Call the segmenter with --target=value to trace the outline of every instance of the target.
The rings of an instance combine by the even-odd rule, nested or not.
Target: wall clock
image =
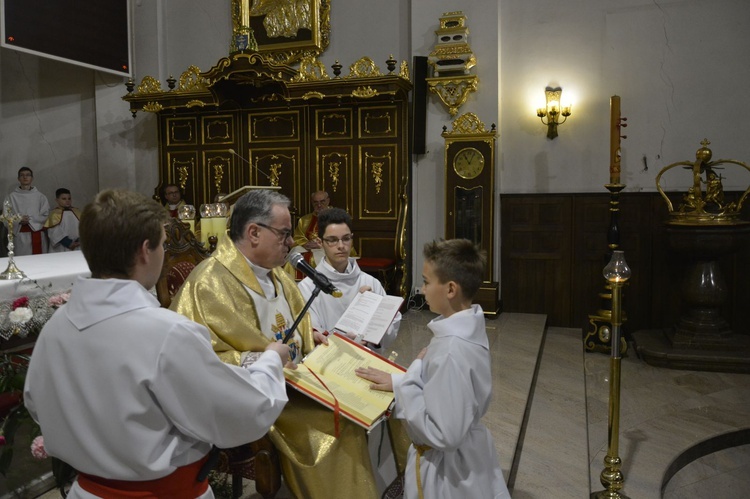
[[[467,180],[475,178],[484,171],[485,159],[483,153],[473,147],[465,147],[456,153],[453,162],[453,169],[459,176]]]

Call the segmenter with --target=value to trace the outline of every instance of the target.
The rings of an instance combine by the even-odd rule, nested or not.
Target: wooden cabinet
[[[362,256],[396,258],[399,263],[394,292],[407,295],[410,257],[406,231],[407,204],[410,197],[408,95],[412,87],[405,72],[383,74],[373,62],[366,58],[352,66],[350,75],[331,78],[320,71],[300,73],[287,66],[273,63],[256,53],[239,52],[221,60],[210,70],[202,74],[194,67],[183,75],[177,88],[164,91],[150,79],[124,96],[133,111],[149,111],[157,113],[160,138],[159,192],[164,183],[176,183],[182,187],[187,201],[195,205],[211,202],[218,192],[228,193],[245,185],[281,186],[281,192],[291,199],[293,211],[298,217],[310,211],[310,194],[317,190],[328,190],[332,206],[346,209],[353,216],[356,250]],[[300,67],[315,66],[308,61]]]

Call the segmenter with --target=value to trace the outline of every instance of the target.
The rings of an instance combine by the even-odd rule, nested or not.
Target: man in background
[[[177,184],[172,183],[165,185],[164,190],[165,207],[168,211],[171,218],[178,218],[179,208],[187,203],[182,198],[182,194],[180,188]]]
[[[49,214],[50,208],[47,198],[32,185],[34,178],[33,171],[27,167],[21,167],[18,171],[18,177],[19,185],[7,196],[15,213],[22,216],[21,220],[13,225],[14,235],[14,254],[17,256],[37,254],[42,254],[48,252],[48,242],[44,226]]]

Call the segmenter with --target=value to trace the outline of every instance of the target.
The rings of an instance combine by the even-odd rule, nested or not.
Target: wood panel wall
[[[602,271],[608,260],[607,247],[607,232],[610,222],[609,193],[597,194],[510,194],[501,196],[501,296],[504,312],[547,313],[549,325],[587,329],[588,315],[599,309],[600,299],[598,294],[604,290]],[[680,292],[687,259],[668,250],[663,223],[667,216],[666,205],[658,193],[625,193],[620,194],[620,246],[633,273],[628,285],[624,288],[623,307],[628,319],[623,328],[626,334],[637,330],[670,327],[680,318],[682,309]],[[731,297],[725,305],[723,313],[736,333],[750,333],[750,243],[746,242],[736,254],[724,257],[720,261]],[[726,193],[728,200],[741,193]],[[747,212],[743,219],[750,219]]]

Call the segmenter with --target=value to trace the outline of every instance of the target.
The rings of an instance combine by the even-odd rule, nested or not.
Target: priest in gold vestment
[[[268,343],[283,337],[305,304],[293,280],[281,269],[292,242],[292,230],[288,198],[271,190],[255,190],[246,194],[234,205],[230,225],[230,238],[221,239],[213,255],[194,269],[173,300],[170,308],[207,327],[210,332],[214,350],[224,362],[240,365],[252,362],[256,352],[262,352]],[[336,439],[333,412],[294,390],[288,390],[289,402],[268,434],[280,453],[285,482],[298,499],[357,498],[378,498],[370,460],[365,432],[358,426],[342,418],[339,422],[340,435]],[[313,349],[315,340],[308,315],[303,319],[293,336],[295,363]]]

